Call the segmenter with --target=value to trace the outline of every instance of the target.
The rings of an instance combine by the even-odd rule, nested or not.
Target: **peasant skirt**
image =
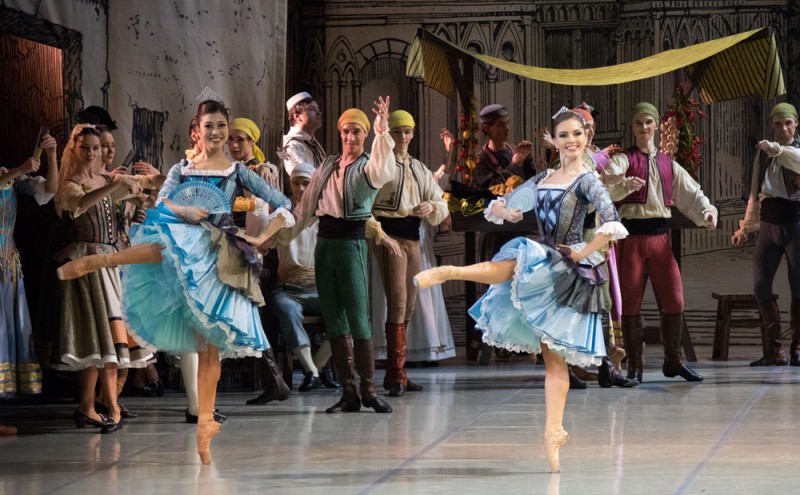
[[[161,263],[128,265],[123,268],[123,312],[133,338],[143,345],[154,346],[160,350],[174,353],[204,351],[208,343],[217,346],[222,358],[256,356],[269,347],[261,324],[258,307],[263,304],[263,297],[258,286],[258,278],[231,237],[209,223],[190,224],[177,217],[164,204],[155,209],[149,209],[144,223],[132,229],[131,245],[154,243],[163,246]]]
[[[604,281],[597,267],[587,267],[575,264],[557,250],[521,236],[506,243],[494,257],[493,261],[517,260],[512,279],[501,284],[491,285],[486,293],[469,309],[469,313],[476,321],[476,327],[483,330],[483,340],[488,344],[510,350],[539,353],[543,342],[552,351],[564,356],[568,363],[583,366],[598,364],[605,353],[601,316],[605,308],[602,286]]]
[[[106,267],[73,280],[59,282],[60,305],[59,355],[61,363],[53,364],[53,368],[74,371],[90,367],[102,368],[107,364],[113,364],[121,368],[144,368],[153,358],[153,349],[146,349],[135,346],[129,346],[128,342],[115,342],[110,322],[122,319],[120,296],[121,287],[119,269],[115,267]]]

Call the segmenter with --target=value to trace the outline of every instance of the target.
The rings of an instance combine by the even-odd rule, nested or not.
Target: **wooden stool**
[[[763,334],[762,324],[760,318],[749,318],[741,317],[733,319],[732,311],[754,310],[758,312],[758,304],[753,294],[719,294],[712,291],[712,298],[718,300],[712,358],[718,360],[727,360],[730,340],[730,328],[749,328],[758,327]],[[774,295],[772,300],[777,300],[778,296]]]

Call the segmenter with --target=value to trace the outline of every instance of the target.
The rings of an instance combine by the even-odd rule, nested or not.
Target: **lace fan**
[[[169,199],[178,206],[192,206],[209,210],[210,214],[217,214],[228,213],[232,210],[228,199],[223,191],[217,187],[207,182],[199,181],[189,181],[181,184],[174,189],[169,196]]]
[[[518,209],[524,213],[534,209],[536,202],[536,192],[531,188],[524,185],[516,189],[510,193],[510,197],[507,202],[506,207],[510,209]]]

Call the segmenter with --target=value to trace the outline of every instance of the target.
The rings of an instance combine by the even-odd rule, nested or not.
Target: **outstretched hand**
[[[390,96],[386,96],[385,98],[379,97],[378,101],[373,102],[374,106],[372,110],[375,114],[374,129],[376,134],[382,134],[388,130],[388,124],[390,100]]]
[[[454,135],[446,128],[442,128],[440,135],[440,139],[442,139],[445,147],[445,152],[451,152],[452,147],[456,140]]]

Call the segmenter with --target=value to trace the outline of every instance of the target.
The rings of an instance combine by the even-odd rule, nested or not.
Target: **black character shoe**
[[[121,413],[121,417],[125,419],[131,419],[136,418],[140,415],[132,411],[127,408],[127,407],[120,403],[118,404]],[[96,401],[95,406],[95,410],[98,414],[107,415],[109,414],[108,408],[104,405]]]
[[[665,361],[662,368],[662,371],[665,376],[670,378],[679,376],[690,382],[699,382],[703,381],[704,377],[698,373],[679,362],[675,363]]]
[[[577,377],[572,370],[572,366],[568,367],[569,373],[569,390],[580,390],[588,388],[588,384],[584,381]]]
[[[406,379],[407,383],[405,389],[407,392],[411,392],[422,391],[424,387],[413,382],[409,379],[408,378]]]
[[[101,428],[101,434],[109,434],[113,433],[122,429],[123,419],[122,421],[122,417],[119,422],[115,422],[112,420]]]
[[[322,383],[326,388],[335,389],[341,388],[341,384],[333,378],[329,371],[325,369],[321,369],[319,378]]]
[[[107,425],[109,421],[104,415],[100,414],[101,421],[95,420],[83,414],[77,409],[74,413],[73,417],[76,427],[76,428],[80,428],[95,427],[101,428]]]
[[[306,392],[317,389],[324,388],[324,386],[320,378],[321,377],[315,377],[312,372],[308,372],[304,374],[304,378],[299,387],[298,388],[298,392]]]
[[[191,414],[187,408],[185,411],[185,419],[186,423],[193,424],[198,424],[198,416]],[[218,423],[223,423],[227,420],[227,416],[220,413],[216,408],[213,414],[214,420]]]
[[[377,413],[389,413],[394,412],[389,404],[378,397],[374,397],[370,398],[362,398],[362,405],[367,408],[371,408]]]
[[[614,368],[613,364],[608,357],[604,357],[600,366],[598,369],[598,383],[601,388],[608,388],[615,386],[626,388],[637,386],[640,383],[635,380],[626,378]]]

